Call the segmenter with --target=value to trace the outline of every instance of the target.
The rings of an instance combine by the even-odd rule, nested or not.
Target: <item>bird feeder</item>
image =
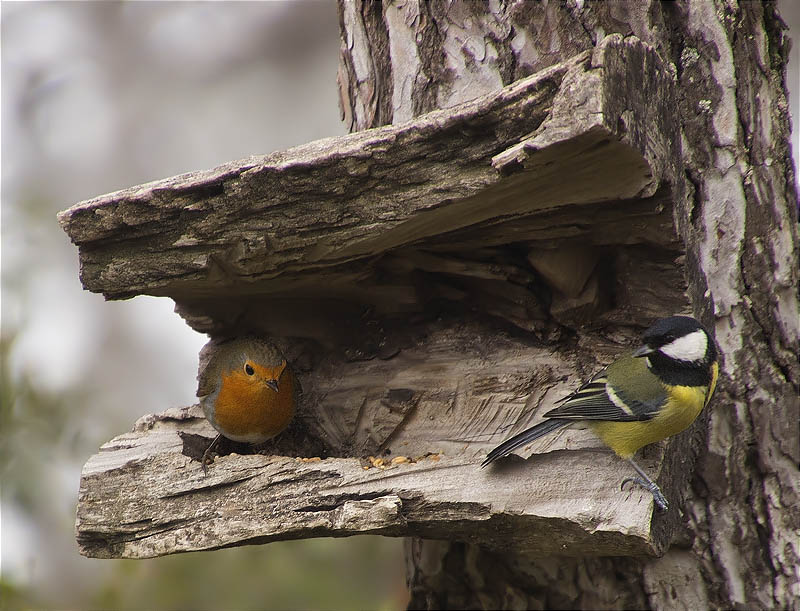
[[[626,467],[587,430],[572,428],[527,446],[495,469],[478,468],[488,449],[530,425],[589,376],[631,345],[652,320],[689,309],[682,229],[689,221],[684,205],[679,127],[674,116],[674,76],[651,48],[635,39],[610,36],[595,48],[475,100],[394,125],[316,141],[295,148],[161,180],[85,201],[60,214],[61,225],[79,249],[83,286],[112,300],[143,294],[173,298],[179,313],[193,329],[216,336],[252,333],[271,337],[292,363],[304,391],[298,414],[288,431],[262,448],[229,444],[204,476],[199,459],[215,433],[197,405],[163,411],[157,404],[127,432],[104,444],[83,468],[77,517],[77,537],[82,554],[102,558],[147,557],[296,538],[374,534],[456,540],[537,555],[655,555],[663,552],[677,523],[676,510],[659,516],[646,489],[618,487]],[[693,455],[691,433],[651,447],[640,461],[677,507]]]

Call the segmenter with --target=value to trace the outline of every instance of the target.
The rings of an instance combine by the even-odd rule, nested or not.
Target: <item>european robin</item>
[[[205,470],[211,450],[223,436],[234,441],[256,444],[269,440],[283,431],[289,424],[294,414],[297,402],[299,386],[289,365],[278,348],[268,341],[253,337],[243,337],[220,342],[213,340],[207,343],[201,351],[197,394],[206,417],[219,434],[203,455],[202,465]]]

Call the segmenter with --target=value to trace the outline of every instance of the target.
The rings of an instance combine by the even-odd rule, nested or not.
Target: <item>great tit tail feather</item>
[[[509,454],[518,448],[572,422],[573,420],[553,418],[545,421],[530,428],[507,440],[492,450],[482,462],[481,467],[485,467],[496,460]]]

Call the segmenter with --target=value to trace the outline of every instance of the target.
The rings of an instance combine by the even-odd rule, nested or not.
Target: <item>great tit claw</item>
[[[623,490],[625,485],[629,482],[634,483],[649,491],[652,495],[656,506],[661,512],[667,511],[669,504],[657,485],[653,481],[648,481],[638,477],[625,478],[620,485],[620,489]]]

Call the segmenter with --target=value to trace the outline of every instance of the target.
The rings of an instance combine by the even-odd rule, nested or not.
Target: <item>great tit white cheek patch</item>
[[[686,335],[679,337],[660,348],[660,352],[671,358],[682,361],[688,362],[699,361],[703,360],[707,352],[708,342],[706,333],[702,330],[698,330]]]

